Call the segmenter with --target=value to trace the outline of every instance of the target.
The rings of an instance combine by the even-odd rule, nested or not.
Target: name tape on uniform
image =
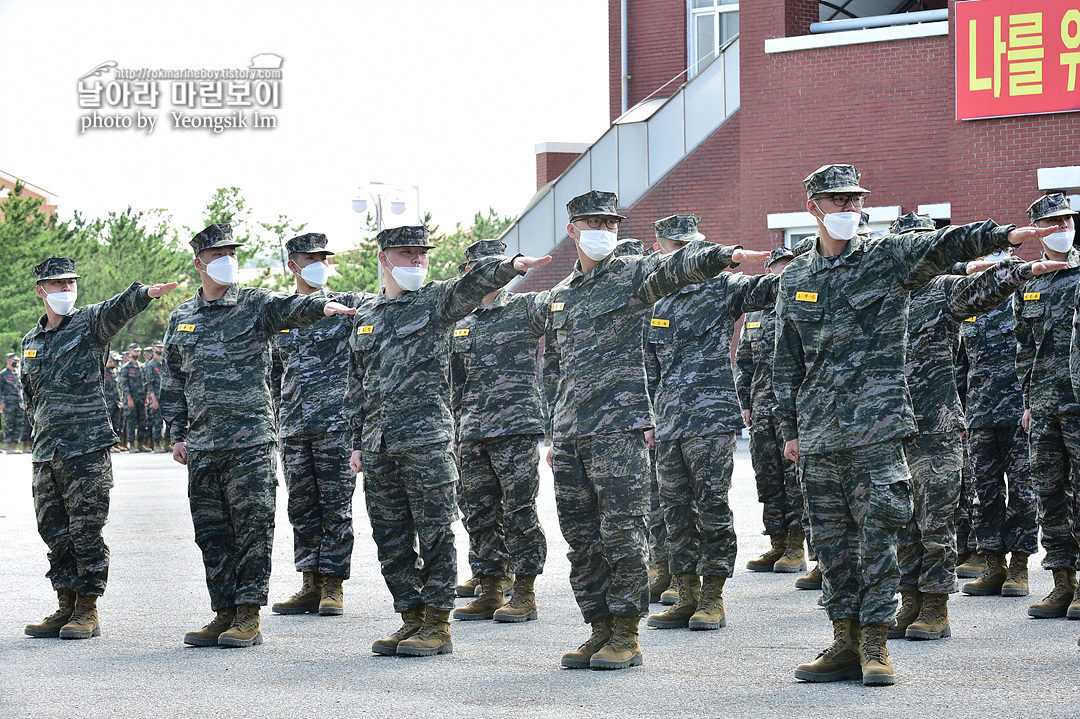
[[[651,326],[656,327],[666,328],[670,326],[670,321],[665,319],[659,319],[655,318],[651,320]]]
[[[37,355],[37,350],[35,349],[26,350],[26,351],[24,355],[24,358],[35,358]]]
[[[565,303],[563,302],[553,302],[551,306],[551,311],[561,311],[564,309]]]
[[[373,333],[373,325],[366,325],[358,328],[357,333],[359,335],[365,334],[369,334]]]
[[[753,322],[747,322],[745,326],[749,329],[756,329],[761,327],[761,321],[755,321]]]
[[[466,328],[467,329],[455,329],[453,337],[465,337],[469,335],[470,330]]]
[[[194,324],[178,324],[177,330],[183,332],[192,332],[196,329]]]
[[[1034,301],[1041,300],[1041,292],[1025,292],[1023,296],[1024,301]]]
[[[816,303],[818,300],[818,294],[813,292],[796,292],[795,300],[797,301]]]
[[[280,331],[282,333],[289,333],[290,331],[289,329],[285,329]]]
[[[963,321],[972,323],[976,322],[976,316],[972,316],[967,318]]]

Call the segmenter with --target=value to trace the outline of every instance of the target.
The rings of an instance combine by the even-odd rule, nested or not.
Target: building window
[[[739,34],[738,0],[688,0],[688,13],[689,21],[688,34],[689,42],[688,65],[688,77],[692,77],[709,65],[719,54],[721,48]]]

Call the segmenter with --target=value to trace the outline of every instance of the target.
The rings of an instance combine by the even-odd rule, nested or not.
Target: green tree
[[[268,241],[263,245],[270,248],[275,257],[274,262],[269,263],[255,280],[244,283],[280,291],[286,291],[293,283],[294,275],[286,269],[288,258],[285,247],[286,238],[291,238],[300,234],[308,223],[293,224],[286,214],[279,214],[277,223],[262,222],[258,223],[263,229],[272,234],[276,241]],[[282,268],[280,272],[276,272],[278,267]]]

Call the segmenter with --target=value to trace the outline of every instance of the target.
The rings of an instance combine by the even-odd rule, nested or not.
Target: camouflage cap
[[[785,246],[780,246],[771,251],[764,265],[767,268],[771,267],[775,262],[785,259],[792,259],[797,255],[792,249]]]
[[[862,174],[853,165],[839,164],[832,164],[823,166],[806,177],[803,182],[808,198],[813,198],[819,195],[837,193],[862,193],[867,194],[871,191],[858,185]]]
[[[1044,195],[1033,202],[1027,209],[1027,214],[1031,222],[1042,219],[1054,217],[1075,215],[1080,214],[1073,210],[1067,197],[1062,193],[1054,193]]]
[[[617,212],[618,199],[616,193],[596,190],[591,190],[584,194],[573,198],[567,204],[567,211],[571,221],[579,217],[598,216],[615,217],[621,219],[626,217]]]
[[[134,343],[129,344],[127,348],[128,351],[141,351],[142,348],[136,343],[132,342]]]
[[[645,254],[644,244],[639,240],[631,238],[627,238],[618,241],[615,246],[613,253],[615,257],[634,256],[640,256]]]
[[[897,218],[890,226],[890,233],[897,234],[914,231],[932,231],[936,229],[936,224],[933,219],[926,215],[921,215],[914,212],[910,212]]]
[[[241,246],[245,243],[234,240],[230,224],[212,224],[194,236],[189,243],[196,255],[206,249]]]
[[[160,347],[164,348],[164,344],[163,341],[159,340],[152,343],[154,348]]]
[[[123,358],[119,352],[114,351],[109,354],[109,358],[114,362],[121,362]]]
[[[701,218],[695,214],[675,214],[653,222],[656,237],[683,242],[687,242],[695,240],[704,240],[705,236],[698,231],[698,225]]]
[[[286,250],[288,254],[299,253],[322,253],[328,255],[336,254],[326,249],[327,238],[324,234],[318,233],[308,233],[290,239],[286,244]]]
[[[424,226],[404,226],[385,229],[378,233],[377,242],[380,249],[384,249],[392,247],[436,247],[429,240],[429,232]]]
[[[465,264],[487,257],[505,256],[506,244],[497,239],[483,239],[470,244],[465,250]]]
[[[8,360],[17,359],[17,355],[12,352],[10,352],[6,354],[6,360]]]
[[[76,279],[80,278],[76,271],[76,260],[65,257],[52,257],[34,267],[33,271],[36,281],[68,279]]]

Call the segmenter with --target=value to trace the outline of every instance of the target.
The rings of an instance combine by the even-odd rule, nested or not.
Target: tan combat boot
[[[1068,569],[1052,569],[1055,584],[1054,588],[1049,595],[1039,602],[1030,606],[1027,613],[1031,616],[1038,618],[1056,618],[1065,617],[1077,588],[1076,574],[1074,570]]]
[[[819,563],[815,567],[806,574],[795,580],[795,587],[799,589],[812,590],[820,590],[822,587],[822,575]]]
[[[781,532],[770,536],[771,542],[771,548],[757,558],[749,561],[746,566],[747,570],[758,572],[772,572],[775,564],[784,554],[787,550],[788,536],[788,532]]]
[[[67,624],[73,613],[76,600],[76,593],[67,589],[57,589],[58,603],[57,610],[40,622],[29,624],[25,627],[24,632],[28,636],[40,638],[57,638],[62,627]]]
[[[419,607],[402,612],[401,616],[403,621],[402,626],[388,638],[376,640],[372,646],[372,653],[383,655],[396,655],[399,642],[416,634],[423,625],[424,615],[424,607]]]
[[[534,587],[536,575],[517,575],[515,581],[511,599],[506,605],[496,610],[491,618],[497,622],[523,622],[537,619],[538,615]]]
[[[920,612],[918,618],[908,626],[905,637],[909,639],[924,640],[930,640],[951,637],[951,630],[947,608],[948,594],[924,593],[922,597]]]
[[[512,572],[507,572],[501,576],[497,577],[496,590],[503,595],[504,599],[509,599],[512,593],[515,581],[515,574]]]
[[[653,563],[650,569],[650,576],[651,576],[649,588],[650,596],[650,602],[654,603],[659,602],[661,596],[670,586],[672,579],[667,561],[659,561]]]
[[[862,639],[860,652],[862,679],[863,686],[888,685],[894,685],[896,680],[886,644],[888,627],[884,625],[867,625],[862,627]],[[943,595],[923,595],[926,597]]]
[[[96,606],[97,596],[89,595],[77,595],[73,611],[69,621],[59,629],[59,639],[85,639],[99,636],[101,632],[98,612]]]
[[[845,618],[832,620],[834,635],[834,642],[819,654],[815,660],[809,663],[800,665],[795,669],[795,678],[809,682],[831,682],[849,679],[858,679],[861,675],[861,660],[859,650],[861,638],[860,628],[856,619]]]
[[[641,648],[638,641],[639,623],[639,617],[628,618],[615,616],[612,621],[612,634],[608,640],[592,657],[589,664],[590,669],[623,669],[633,666],[638,666],[642,664]]]
[[[304,572],[302,586],[298,591],[288,599],[281,602],[274,603],[271,608],[273,613],[284,614],[296,614],[320,612],[320,602],[322,598],[325,579],[322,575],[316,572]]]
[[[184,643],[193,646],[217,646],[219,636],[230,628],[236,613],[236,607],[228,607],[217,610],[215,617],[201,629],[186,633],[184,637]]]
[[[453,653],[453,647],[449,621],[450,611],[426,607],[423,625],[415,634],[399,642],[397,646],[397,654],[407,656],[429,656]]]
[[[779,573],[798,573],[806,570],[807,566],[804,546],[805,540],[805,533],[798,531],[790,531],[788,535],[787,545],[784,554],[774,562],[772,571]]]
[[[1080,619],[1080,586],[1074,592],[1071,602],[1067,609],[1066,617],[1069,619]]]
[[[955,570],[958,577],[963,578],[977,578],[986,570],[987,566],[986,560],[981,554],[975,553],[971,553],[964,562],[958,565]]]
[[[726,626],[726,616],[723,603],[722,592],[727,578],[716,576],[705,576],[702,585],[697,610],[689,619],[688,626],[690,630],[715,630]]]
[[[262,644],[263,640],[259,613],[260,609],[259,605],[238,605],[237,610],[230,627],[219,635],[217,645],[227,647],[248,647]]]
[[[458,597],[470,598],[476,596],[480,587],[480,577],[474,574],[471,578],[460,584],[456,585],[455,592]]]
[[[659,598],[659,602],[661,605],[668,606],[674,605],[678,600],[679,596],[679,578],[676,574],[672,579],[667,589],[662,592]]]
[[[997,595],[1001,594],[1002,587],[1008,576],[1008,569],[1004,555],[986,555],[986,569],[976,580],[964,583],[960,589],[966,594],[980,596]]]
[[[674,628],[684,628],[688,626],[690,618],[696,613],[701,596],[700,578],[694,574],[677,574],[678,598],[675,604],[662,613],[651,615],[647,621],[648,626],[661,629]]]
[[[576,650],[563,654],[561,661],[561,666],[573,669],[584,669],[589,668],[591,659],[600,648],[606,644],[612,634],[613,617],[605,616],[595,619],[591,622],[592,632],[588,640]]]
[[[887,635],[889,639],[901,638],[905,637],[907,628],[919,617],[921,606],[920,607],[921,593],[917,590],[902,590],[901,595],[901,605],[896,616],[894,626],[890,628]]]
[[[1014,551],[1011,556],[1007,578],[1001,587],[1001,595],[1010,597],[1017,596],[1025,596],[1029,595],[1028,554]]]
[[[323,616],[337,616],[343,614],[343,577],[323,575],[324,579],[320,602],[318,606],[318,613]]]
[[[479,596],[467,605],[454,610],[453,615],[455,619],[466,621],[491,619],[496,611],[506,604],[498,577],[490,576],[481,576],[481,591]]]

